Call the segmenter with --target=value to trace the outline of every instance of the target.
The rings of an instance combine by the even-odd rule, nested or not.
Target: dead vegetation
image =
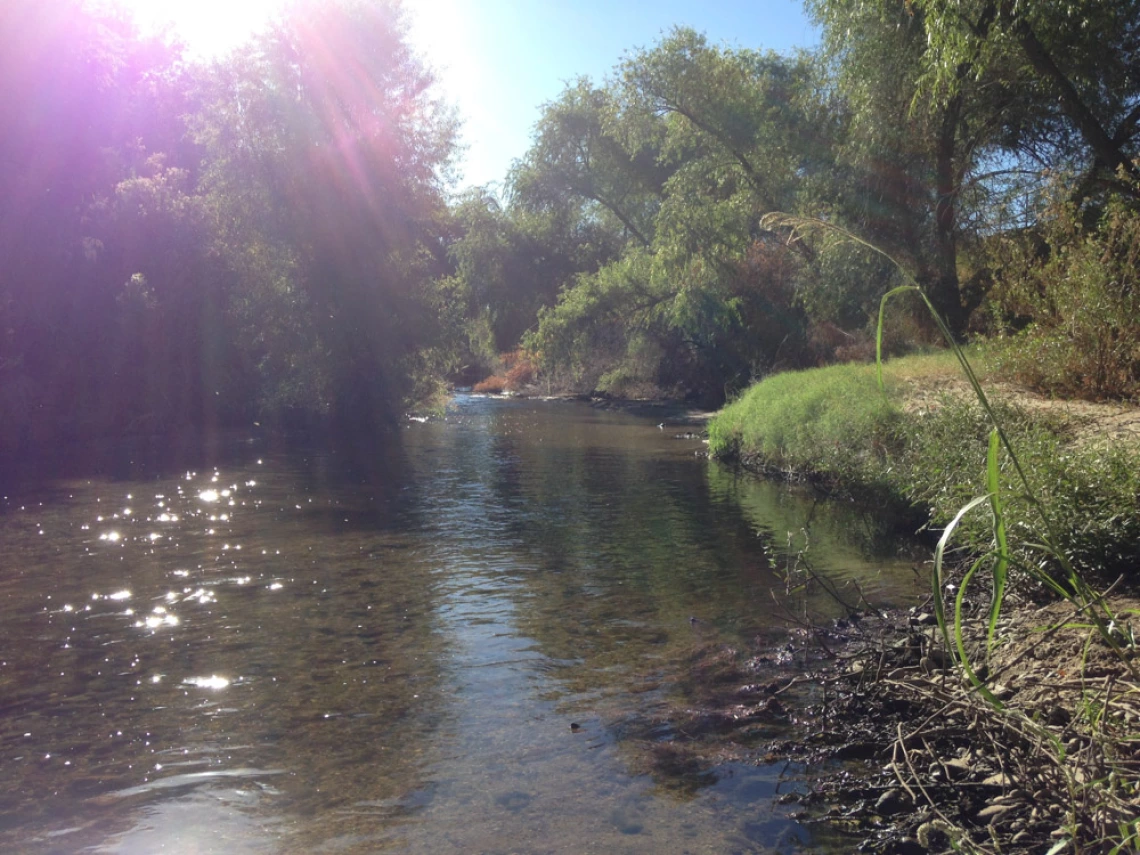
[[[702,702],[676,713],[668,758],[711,751],[723,760],[728,740],[759,762],[796,761],[810,771],[810,791],[785,797],[801,821],[847,835],[853,850],[890,855],[905,853],[1127,853],[1140,851],[1140,687],[1129,667],[1072,605],[1056,604],[1040,609],[1025,606],[1002,617],[997,648],[981,674],[1001,703],[997,707],[977,692],[946,653],[932,615],[918,608],[902,614],[862,610],[828,626],[795,626],[788,641],[749,656],[723,649],[704,651],[694,664]],[[1118,597],[1109,605],[1121,622],[1113,629],[1128,658],[1136,652],[1129,619],[1140,614],[1140,602]],[[985,644],[980,635],[968,643],[980,650]]]

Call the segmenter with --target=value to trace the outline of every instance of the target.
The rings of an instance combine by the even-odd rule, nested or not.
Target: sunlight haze
[[[129,10],[143,32],[168,28],[185,42],[191,55],[212,58],[235,48],[263,26],[283,4],[282,0],[189,0],[121,0],[122,5]]]
[[[633,0],[525,3],[518,0],[404,0],[411,43],[436,73],[441,96],[457,109],[461,124],[457,187],[503,184],[513,162],[525,154],[541,106],[555,98],[565,84],[585,75],[599,82],[610,74],[626,52],[650,45],[673,26],[692,26],[715,43],[785,52],[814,45],[818,36],[804,15],[800,0],[770,0],[756,4],[730,0],[701,4],[670,0],[649,6]],[[169,28],[195,57],[211,59],[227,53],[252,36],[287,2],[282,0],[120,0],[145,32]]]

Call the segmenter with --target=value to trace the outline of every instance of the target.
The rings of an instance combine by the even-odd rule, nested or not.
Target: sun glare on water
[[[266,24],[283,6],[284,0],[119,0],[133,16],[142,32],[169,29],[184,42],[191,53],[209,57],[221,55],[238,46]]]

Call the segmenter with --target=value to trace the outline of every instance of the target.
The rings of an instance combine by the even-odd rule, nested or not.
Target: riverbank
[[[844,365],[776,375],[761,382],[716,415],[709,424],[710,453],[758,472],[825,481],[838,488],[912,505],[928,515],[933,528],[945,527],[971,500],[989,493],[987,458],[992,423],[960,375],[950,353],[896,359],[884,365],[882,391],[873,365]],[[1125,405],[1049,400],[1012,386],[986,383],[988,397],[1018,459],[1001,450],[997,458],[997,487],[1007,531],[1039,531],[1043,509],[1054,540],[1079,572],[1106,585],[1140,565],[1140,408]],[[953,545],[975,555],[988,550],[993,537],[993,519],[982,506],[961,517],[956,527]],[[1039,551],[1023,538],[1011,538],[1012,557],[1033,567],[1042,560]]]
[[[821,820],[861,838],[861,852],[1129,852],[1140,848],[1140,710],[1133,700],[1140,692],[1135,666],[1136,567],[1140,565],[1140,409],[1128,406],[1047,400],[1011,386],[986,384],[993,408],[1017,456],[989,451],[991,424],[947,353],[888,362],[881,391],[873,367],[848,365],[774,376],[754,387],[710,422],[711,452],[757,471],[826,481],[839,488],[914,505],[928,513],[933,527],[957,526],[950,544],[962,564],[954,575],[945,565],[941,594],[951,625],[958,608],[959,627],[938,628],[933,603],[913,614],[852,614],[841,626],[795,627],[805,644],[821,644],[827,653],[793,708],[784,702],[784,714],[800,726],[794,737],[769,747],[769,755],[832,762],[804,799],[805,820]],[[970,570],[1010,575],[991,607],[992,584],[976,584],[957,594],[970,560],[989,555]],[[1095,586],[1064,602],[1049,601],[1052,588],[1070,587],[1073,573]],[[1064,560],[1055,560],[1038,546],[1045,531]],[[957,660],[964,654],[984,689],[976,687]],[[996,530],[1007,561],[994,563]],[[997,493],[998,503],[982,500],[963,513],[975,498]]]
[[[663,761],[675,765],[745,761],[795,764],[808,786],[780,797],[799,821],[815,829],[823,849],[897,855],[928,853],[1126,853],[1140,848],[1137,731],[1140,727],[1140,681],[1087,624],[1085,616],[1067,605],[1054,604],[1041,608],[1023,608],[1001,619],[987,678],[1001,705],[999,709],[981,696],[951,663],[930,611],[852,612],[845,618],[817,626],[793,625],[785,638],[748,650],[720,648],[699,651],[692,664],[699,688],[674,715],[673,730],[686,736],[657,749]],[[1128,621],[1140,613],[1138,599],[1114,598],[1109,605]],[[973,630],[965,641],[973,652],[984,646],[984,634]]]

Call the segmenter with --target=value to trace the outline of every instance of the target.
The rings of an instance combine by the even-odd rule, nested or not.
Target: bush
[[[506,378],[499,375],[493,375],[477,383],[473,387],[473,392],[480,394],[502,394],[506,386]]]
[[[502,354],[500,358],[506,370],[503,386],[508,391],[520,391],[525,387],[533,384],[537,380],[538,371],[536,357],[524,350],[517,350],[513,352]]]
[[[1021,331],[1005,339],[998,365],[1030,387],[1043,392],[1091,399],[1134,398],[1140,390],[1140,214],[1116,202],[1108,206],[1095,229],[1086,230],[1073,209],[1064,209],[1045,227],[1043,246],[1022,238],[1005,240],[998,250],[1006,257],[992,298],[1007,331],[1024,325]]]

